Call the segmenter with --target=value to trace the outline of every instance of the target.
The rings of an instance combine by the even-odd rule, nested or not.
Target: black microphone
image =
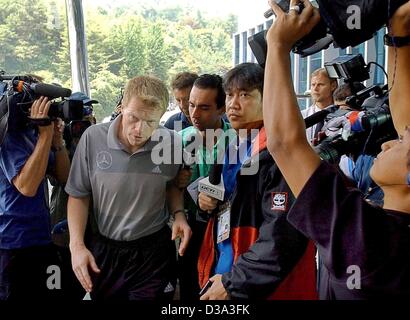
[[[224,183],[222,177],[223,164],[217,163],[210,167],[209,176],[199,181],[198,186],[198,191],[203,193],[220,201],[224,201],[224,196],[225,192]]]
[[[221,177],[223,168],[223,164],[219,164],[217,163],[213,165],[212,165],[209,172],[209,182],[214,185],[216,185],[220,184],[221,181]]]
[[[30,89],[32,89],[37,95],[41,96],[45,96],[51,99],[57,98],[60,97],[69,97],[71,94],[71,90],[69,89],[53,85],[41,83],[34,83],[30,85]]]
[[[32,83],[30,84],[21,80],[14,80],[13,83],[14,88],[19,92],[21,92],[24,90],[23,87],[29,87],[29,89],[33,91],[37,96],[44,96],[49,98],[50,99],[54,99],[60,97],[69,97],[71,94],[71,90],[69,89],[53,85],[41,83]]]
[[[319,111],[304,119],[306,128],[309,128],[318,123],[322,121],[326,118],[328,114],[335,112],[338,108],[338,106],[334,105],[331,106]]]

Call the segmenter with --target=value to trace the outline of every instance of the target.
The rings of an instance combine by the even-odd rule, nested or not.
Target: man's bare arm
[[[70,238],[70,248],[72,259],[72,267],[74,272],[84,289],[88,292],[92,292],[92,281],[89,272],[92,271],[96,273],[100,272],[93,256],[89,250],[86,247],[84,243],[84,235],[87,223],[90,197],[79,198],[71,197],[70,195],[67,206],[67,213]]]
[[[290,51],[294,43],[308,33],[319,22],[319,13],[311,5],[309,1],[304,0],[305,8],[299,16],[294,10],[286,15],[276,4],[271,2],[271,6],[277,17],[270,29],[267,36],[268,50],[265,73],[263,105],[264,121],[267,134],[268,148],[295,196],[298,195],[308,180],[320,164],[320,158],[309,145],[306,138],[304,122],[298,107],[296,95],[293,88],[290,63]],[[290,5],[295,5],[297,1],[293,0]]]
[[[39,127],[39,136],[34,150],[19,173],[12,181],[13,184],[19,192],[25,196],[30,197],[35,196],[40,184],[44,180],[48,164],[50,148],[51,148],[54,127],[53,123],[48,126]],[[42,119],[47,118],[48,111],[51,103],[44,97],[42,97],[34,102],[31,108],[31,118],[36,119]]]
[[[389,88],[392,88],[389,97],[390,103],[390,107],[395,128],[398,133],[402,135],[404,132],[406,126],[410,126],[410,45],[398,48],[390,47],[388,49],[388,64]],[[396,11],[390,22],[389,34],[395,36],[410,36],[410,0]],[[393,80],[395,85],[392,86]]]

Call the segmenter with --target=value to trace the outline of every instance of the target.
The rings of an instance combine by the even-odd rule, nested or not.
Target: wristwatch
[[[384,37],[384,44],[388,46],[402,47],[405,46],[410,45],[410,36],[405,36],[401,37],[397,36],[391,36],[387,34],[385,34]]]

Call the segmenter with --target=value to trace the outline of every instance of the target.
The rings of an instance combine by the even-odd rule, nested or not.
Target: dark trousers
[[[171,232],[168,226],[157,232],[142,238],[132,241],[117,241],[98,236],[92,243],[92,252],[96,260],[97,265],[101,271],[99,274],[92,274],[93,288],[91,295],[91,300],[151,300],[164,301],[166,296],[164,292],[169,283],[175,281],[175,266],[176,262],[175,251],[175,245],[171,238]]]
[[[62,288],[61,278],[55,282],[55,279],[61,275],[61,269],[57,273],[55,268],[47,269],[51,266],[56,266],[60,267],[60,263],[56,249],[52,244],[44,246],[31,247],[20,249],[0,249],[0,300],[48,300],[46,301],[61,299],[62,295],[61,289],[56,288],[55,284],[59,281]]]
[[[198,270],[197,266],[200,250],[207,225],[205,222],[194,221],[190,221],[190,226],[192,230],[192,236],[188,246],[183,256],[178,256],[178,276],[180,288],[180,300],[186,302],[199,300],[199,293],[200,289],[199,285]]]

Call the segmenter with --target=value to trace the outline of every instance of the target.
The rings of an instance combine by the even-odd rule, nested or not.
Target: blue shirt
[[[182,124],[182,128],[180,128],[181,130],[186,128],[192,126],[188,119],[183,112],[179,112],[179,113],[173,115],[165,122],[164,127],[165,127],[171,130],[175,130],[175,122],[180,121]]]
[[[3,143],[0,147],[0,249],[15,249],[33,246],[45,245],[51,243],[51,234],[50,217],[46,202],[44,186],[44,181],[40,184],[35,197],[27,197],[20,193],[12,183],[12,181],[19,173],[34,150],[37,140],[37,136],[33,130],[27,130],[16,132],[8,132]],[[49,161],[49,165],[54,164],[55,160],[54,154],[50,152]]]
[[[237,143],[237,140],[230,144],[225,155],[225,161],[222,175],[223,175],[225,191],[225,200],[230,200],[236,186],[236,177],[244,162],[250,158],[252,149],[252,145],[250,139]],[[217,249],[218,255],[215,267],[214,274],[223,274],[227,272],[230,272],[234,261],[233,251],[231,237],[217,244]],[[229,155],[236,157],[236,162],[229,158]],[[240,153],[245,152],[244,155]]]
[[[191,126],[192,126],[188,119],[183,112],[179,112],[179,113],[173,115],[165,122],[164,127],[165,127],[172,130],[176,130],[175,127],[175,122],[178,121],[182,122],[182,126],[181,130],[182,130]],[[224,122],[229,124],[229,119],[228,119],[226,114],[225,113],[222,117],[222,118]]]

